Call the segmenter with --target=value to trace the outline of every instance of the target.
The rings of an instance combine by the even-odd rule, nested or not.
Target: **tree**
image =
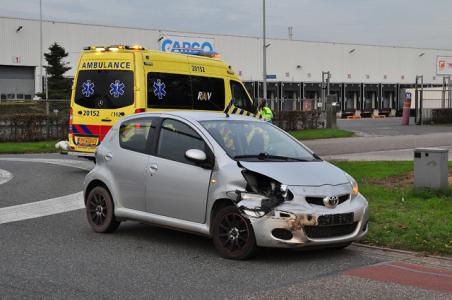
[[[50,52],[44,54],[47,64],[46,68],[48,79],[48,95],[49,99],[70,99],[71,91],[72,80],[68,78],[64,77],[64,73],[71,69],[68,65],[69,63],[62,60],[69,55],[68,54],[63,47],[59,45],[55,42],[48,48]]]

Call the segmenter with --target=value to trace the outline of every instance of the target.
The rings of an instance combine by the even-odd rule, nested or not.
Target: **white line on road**
[[[85,161],[68,159],[55,159],[33,158],[24,158],[6,157],[2,157],[0,160],[1,161],[26,162],[31,162],[42,163],[58,165],[63,166],[76,168],[89,171],[94,167],[94,163],[89,161]]]
[[[0,208],[0,224],[13,222],[35,218],[57,214],[67,212],[84,208],[83,192],[76,193],[59,197],[35,202]],[[32,158],[1,157],[0,161],[26,162],[51,164],[75,168],[89,171],[93,168],[94,164],[88,161],[84,161],[67,159],[54,159]],[[0,171],[0,185],[2,176]]]
[[[8,223],[18,221],[35,218],[57,214],[67,212],[84,208],[83,193],[81,192],[76,193],[55,198],[41,201],[18,205],[0,208],[0,224]]]
[[[11,180],[14,176],[9,172],[5,170],[1,169],[0,170],[0,185],[4,184]]]

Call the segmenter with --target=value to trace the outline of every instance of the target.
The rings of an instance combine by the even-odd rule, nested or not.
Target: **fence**
[[[0,101],[0,142],[5,142],[34,141],[56,139],[66,139],[68,134],[69,124],[69,112],[70,102],[67,100],[55,100],[19,101]]]
[[[8,142],[33,141],[57,139],[63,139],[67,138],[69,125],[67,118],[62,118],[55,116],[50,116],[38,114],[37,115],[23,114],[24,115],[4,116],[0,116],[0,142]]]
[[[0,115],[28,114],[37,114],[60,115],[65,115],[67,118],[69,114],[70,102],[69,100],[30,100],[26,101],[12,100],[2,100],[0,103]]]
[[[309,111],[316,110],[317,104],[318,101],[313,99],[270,99],[272,100],[267,100],[267,104],[274,112],[281,111]]]
[[[442,123],[446,119],[442,116],[449,114],[452,108],[452,81],[450,77],[443,77],[443,85],[440,87],[426,87],[423,82],[423,76],[421,75],[416,76],[416,84],[414,89],[407,89],[407,91],[413,94],[411,108],[414,109],[416,124],[422,124],[426,123],[437,122],[436,118],[439,117]],[[444,110],[445,113],[440,112]]]

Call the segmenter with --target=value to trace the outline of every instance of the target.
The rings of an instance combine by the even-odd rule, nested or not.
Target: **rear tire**
[[[101,186],[97,186],[90,191],[86,203],[86,213],[88,221],[90,225],[95,232],[102,233],[108,233],[112,232],[116,230],[120,224],[120,222],[116,220],[114,213],[114,207],[111,195],[107,189]]]
[[[229,259],[243,260],[252,257],[255,253],[257,248],[253,228],[248,218],[242,215],[236,207],[232,206],[227,206],[218,211],[215,215],[212,224],[212,236],[214,245],[220,256]]]

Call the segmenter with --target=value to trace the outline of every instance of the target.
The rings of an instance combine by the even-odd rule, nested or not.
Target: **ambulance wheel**
[[[108,233],[113,232],[117,229],[120,224],[120,222],[116,220],[114,213],[114,207],[111,195],[107,189],[101,186],[97,186],[90,191],[86,203],[86,212],[88,221],[90,225],[95,232],[102,233]]]
[[[234,206],[228,206],[216,212],[212,224],[212,236],[214,245],[220,256],[229,259],[243,260],[252,257],[255,253],[257,248],[253,228],[249,220],[239,212],[239,210]]]

